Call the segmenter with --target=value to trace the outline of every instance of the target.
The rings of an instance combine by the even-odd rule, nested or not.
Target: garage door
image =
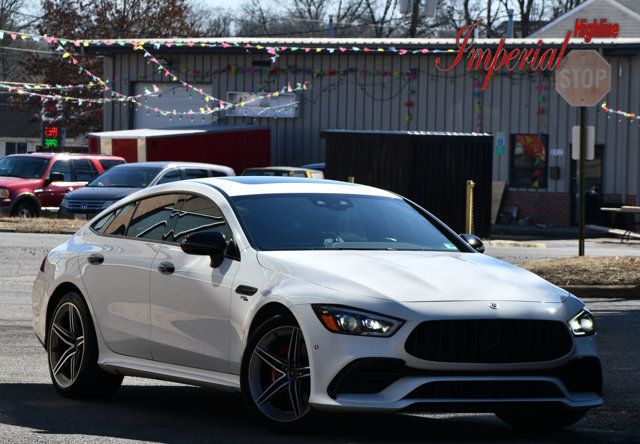
[[[174,109],[179,112],[188,112],[190,109],[196,112],[206,103],[203,96],[196,92],[185,88],[174,83],[155,83],[156,86],[165,92],[158,96],[154,96],[146,97],[146,102],[141,97],[141,101],[146,105],[150,107],[169,111]],[[195,116],[192,122],[190,117],[185,116],[181,119],[174,117],[169,121],[169,117],[159,116],[151,110],[139,107],[134,113],[133,126],[135,129],[146,128],[156,129],[208,124],[212,122],[212,115],[205,115],[203,120],[201,115]],[[134,89],[134,94],[144,94],[144,90],[153,91],[153,83],[141,82],[136,82]],[[199,84],[195,84],[195,88],[202,88],[207,94],[211,94],[211,85]]]

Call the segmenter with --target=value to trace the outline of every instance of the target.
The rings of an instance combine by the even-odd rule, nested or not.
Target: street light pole
[[[586,144],[586,128],[585,123],[586,107],[580,106],[579,114],[580,136],[579,159],[579,168],[578,166],[579,174],[579,241],[578,256],[584,256],[584,246],[585,240],[584,236],[585,218],[585,168]]]

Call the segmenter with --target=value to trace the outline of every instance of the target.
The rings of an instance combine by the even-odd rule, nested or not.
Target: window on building
[[[547,188],[547,182],[548,136],[536,134],[517,134],[512,136],[511,145],[510,178],[510,187],[519,188]]]
[[[27,143],[11,142],[5,142],[5,155],[18,154],[23,154],[27,152]]]

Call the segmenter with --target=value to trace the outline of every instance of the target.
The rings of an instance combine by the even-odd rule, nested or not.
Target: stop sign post
[[[586,147],[586,107],[595,105],[609,92],[611,85],[611,66],[596,50],[573,50],[567,55],[563,67],[556,72],[556,90],[570,106],[580,107],[579,117],[580,135],[579,182],[579,256],[584,256],[585,197],[584,180],[585,168],[584,164]]]

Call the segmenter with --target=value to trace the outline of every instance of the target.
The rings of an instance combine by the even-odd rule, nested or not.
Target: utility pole
[[[327,35],[328,38],[332,38],[334,37],[333,22],[333,15],[330,15],[329,18],[329,24],[328,28]]]
[[[417,33],[417,28],[420,12],[420,0],[412,0],[411,20],[409,32],[409,36],[412,38],[415,38]]]

